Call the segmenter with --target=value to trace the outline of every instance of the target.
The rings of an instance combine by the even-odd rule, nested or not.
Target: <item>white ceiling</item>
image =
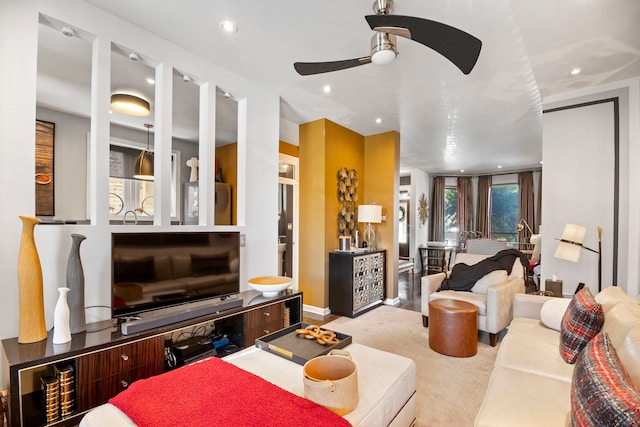
[[[337,72],[303,77],[294,72],[294,61],[310,62],[349,59],[369,55],[369,40],[373,33],[363,17],[372,13],[372,0],[325,0],[321,2],[282,0],[271,2],[248,0],[192,0],[185,2],[141,0],[86,1],[210,60],[251,81],[278,90],[282,100],[281,117],[298,124],[324,117],[366,136],[392,130],[400,132],[402,170],[417,168],[434,173],[475,173],[495,171],[499,164],[506,170],[538,167],[541,159],[541,141],[542,97],[640,75],[640,32],[636,26],[640,18],[640,0],[491,0],[396,0],[393,13],[431,19],[462,29],[482,40],[483,45],[477,65],[469,75],[465,75],[438,53],[410,40],[398,38],[398,57],[391,65],[381,66],[371,64]],[[240,29],[236,34],[225,34],[217,27],[224,18],[234,20]],[[569,75],[573,67],[582,67],[582,73],[575,77]],[[333,88],[328,95],[321,90],[326,83]]]

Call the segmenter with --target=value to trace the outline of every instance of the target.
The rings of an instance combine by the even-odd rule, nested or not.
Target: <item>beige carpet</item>
[[[428,343],[428,329],[423,327],[421,313],[387,306],[381,306],[354,319],[342,317],[322,326],[352,336],[354,342],[408,357],[413,359],[417,366],[417,417],[416,426],[473,426],[475,417],[483,399],[496,356],[499,345],[493,348],[486,343],[480,342],[478,346],[478,354],[470,358],[456,358],[442,355],[430,349]]]

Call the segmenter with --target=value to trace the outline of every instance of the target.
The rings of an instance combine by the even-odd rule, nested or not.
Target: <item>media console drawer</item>
[[[164,369],[164,340],[161,336],[123,345],[79,357],[77,361],[78,409],[82,411],[104,403],[110,398],[127,388],[133,381],[162,373]]]

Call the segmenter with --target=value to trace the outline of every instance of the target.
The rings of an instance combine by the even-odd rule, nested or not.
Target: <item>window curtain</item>
[[[539,227],[534,228],[534,233],[541,233],[539,226],[542,225],[541,222],[541,215],[542,193],[542,170],[538,175],[538,182],[537,201],[536,218],[535,216],[536,221],[536,225]]]
[[[431,208],[431,239],[437,241],[444,241],[445,229],[444,231],[445,197],[445,177],[434,177],[433,182],[433,190]]]
[[[480,176],[478,180],[477,221],[477,231],[481,232],[483,237],[490,237],[490,203],[489,205],[490,197],[490,191],[492,183],[492,178],[489,174],[485,176]]]
[[[522,172],[518,174],[519,195],[519,218],[524,219],[529,226],[533,229],[535,226],[535,205],[533,179],[533,173],[530,171],[526,172]],[[525,227],[523,231],[518,233],[519,241],[523,243],[528,243],[532,233]]]
[[[457,181],[458,193],[458,210],[457,214],[458,220],[458,227],[460,231],[473,231],[473,202],[472,177],[458,177]]]

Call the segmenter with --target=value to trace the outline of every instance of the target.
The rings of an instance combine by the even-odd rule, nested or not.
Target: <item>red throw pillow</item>
[[[560,354],[567,363],[573,364],[582,350],[595,335],[599,333],[604,322],[604,313],[602,307],[596,301],[588,287],[584,287],[581,291],[576,294],[570,303],[563,317],[561,325],[560,348]]]
[[[606,333],[601,333],[591,340],[578,357],[572,378],[571,393],[571,413],[573,426],[640,426],[640,392],[633,382],[618,356]]]

